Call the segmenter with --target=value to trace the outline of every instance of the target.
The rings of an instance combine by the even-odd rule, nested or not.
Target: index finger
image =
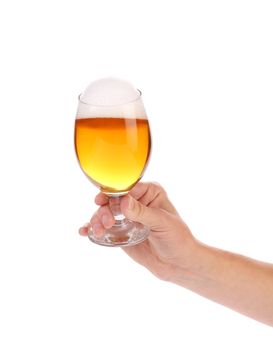
[[[101,192],[97,195],[96,195],[95,199],[95,203],[100,206],[106,205],[109,201],[109,197],[105,194]]]

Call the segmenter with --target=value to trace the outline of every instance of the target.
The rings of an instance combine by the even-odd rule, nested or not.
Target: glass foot
[[[150,231],[149,228],[139,223],[134,222],[127,220],[121,224],[116,224],[109,229],[106,229],[104,235],[100,237],[95,236],[91,230],[88,236],[91,241],[97,244],[106,246],[115,247],[119,247],[132,246],[140,243],[147,239]]]

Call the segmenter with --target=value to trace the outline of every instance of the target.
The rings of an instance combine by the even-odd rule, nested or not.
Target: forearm
[[[273,326],[273,265],[253,260],[243,256],[207,246],[198,243],[191,268],[185,269],[181,269],[181,273],[173,282],[191,290],[205,297],[259,321],[267,324]]]

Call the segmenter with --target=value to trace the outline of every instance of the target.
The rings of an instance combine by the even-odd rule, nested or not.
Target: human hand
[[[165,191],[160,185],[153,183],[138,183],[129,193],[121,199],[121,210],[126,217],[131,220],[142,223],[150,228],[150,233],[147,240],[137,245],[123,248],[126,253],[136,261],[150,270],[155,275],[159,278],[164,280],[175,281],[178,273],[181,274],[181,271],[187,272],[192,264],[192,261],[197,243],[186,224],[183,221],[169,199]],[[109,207],[108,202],[109,198],[104,193],[99,193],[95,199],[95,203],[101,207],[98,210],[93,216],[88,224],[80,228],[80,234],[86,236],[91,227],[95,235],[100,236],[104,234],[104,230],[113,226],[114,222],[114,218]]]
[[[152,183],[138,183],[129,193],[121,199],[121,209],[124,215],[130,220],[142,223],[150,228],[150,233],[147,239],[143,242],[134,246],[122,248],[128,255],[151,271],[155,275],[161,279],[172,282],[257,320],[273,326],[273,265],[254,260],[243,256],[205,245],[195,239],[168,198],[164,189],[159,185]],[[89,223],[80,229],[80,234],[87,236],[90,227],[96,236],[102,236],[105,229],[113,226],[114,219],[108,205],[108,197],[101,193],[96,196],[95,201],[100,207]]]

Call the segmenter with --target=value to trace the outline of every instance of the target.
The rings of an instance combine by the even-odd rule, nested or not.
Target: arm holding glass
[[[125,252],[136,261],[148,269],[159,278],[179,285],[234,310],[263,323],[273,326],[273,264],[257,261],[241,255],[211,247],[202,243],[195,238],[168,198],[166,192],[161,186],[151,183],[138,183],[129,193],[121,199],[121,210],[128,219],[141,223],[151,229],[147,240],[135,246],[123,248]],[[109,206],[109,197],[101,193],[96,196],[95,203],[101,207],[93,216],[90,222],[80,229],[80,234],[87,235],[91,227],[97,237],[103,236],[105,230],[114,225],[114,218]]]

